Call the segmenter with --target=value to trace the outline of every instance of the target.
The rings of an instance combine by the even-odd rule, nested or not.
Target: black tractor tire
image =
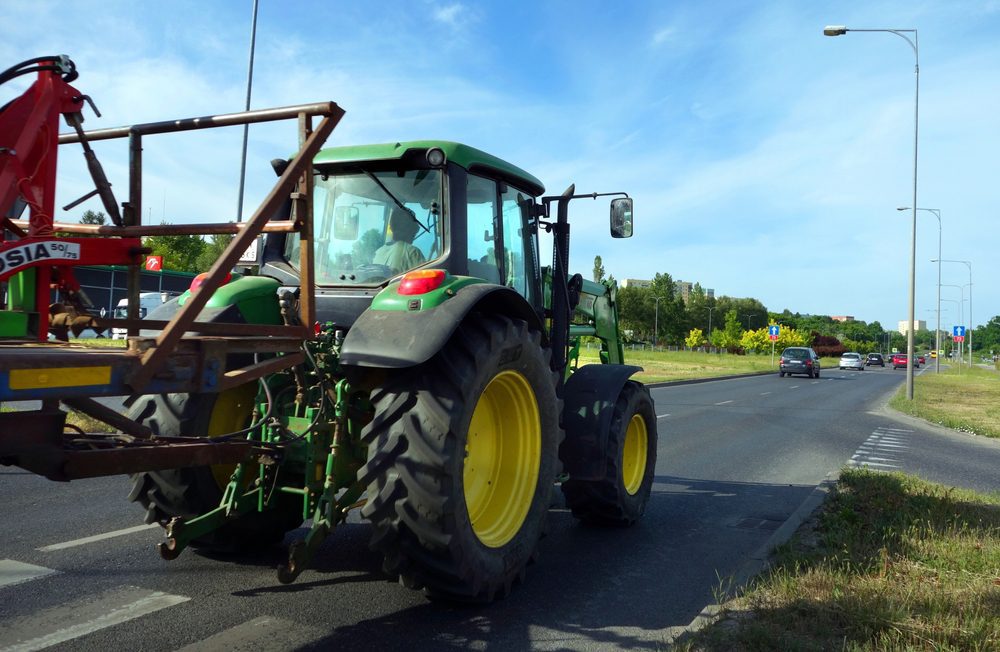
[[[609,428],[608,444],[605,457],[605,476],[602,480],[592,481],[569,479],[561,483],[567,505],[578,520],[597,525],[626,526],[631,525],[642,516],[649,497],[655,472],[658,439],[655,412],[647,387],[634,381],[628,381],[618,396]]]
[[[487,602],[507,595],[537,555],[537,544],[542,537],[555,479],[559,472],[558,448],[564,435],[559,423],[562,405],[556,393],[557,376],[550,368],[550,351],[542,345],[540,332],[525,322],[501,316],[473,313],[464,321],[440,352],[421,366],[396,374],[370,395],[376,416],[362,431],[362,441],[368,445],[368,460],[357,476],[368,488],[368,500],[361,514],[373,523],[371,547],[384,555],[384,569],[410,588],[421,589],[430,597],[465,602]]]
[[[217,394],[166,394],[146,396],[136,402],[128,412],[129,417],[146,425],[158,436],[216,436],[239,430],[249,425],[256,383]],[[218,507],[234,466],[219,465],[192,467],[139,473],[132,476],[132,488],[128,499],[145,507],[145,522],[165,525],[174,517],[193,518]],[[295,500],[284,500],[278,508],[249,513],[192,542],[192,547],[215,553],[237,553],[268,546],[281,542],[285,534],[302,523],[301,503]]]

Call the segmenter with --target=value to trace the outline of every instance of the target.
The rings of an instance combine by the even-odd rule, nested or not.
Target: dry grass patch
[[[954,368],[946,370],[939,374],[926,372],[914,378],[914,401],[907,401],[903,387],[890,402],[890,406],[900,411],[947,427],[990,437],[1000,437],[1000,374],[988,369],[966,367],[960,372]]]
[[[777,553],[772,569],[754,582],[743,594],[723,607],[723,619],[677,646],[689,650],[1000,650],[1000,495],[987,496],[930,483],[900,473],[888,474],[855,469],[843,472],[837,490],[810,524]]]
[[[749,355],[717,354],[688,351],[656,351],[625,348],[625,360],[627,364],[642,366],[644,370],[635,376],[638,381],[648,383],[705,378],[766,371],[777,371],[777,355],[773,364],[769,355]],[[581,350],[580,364],[598,363],[597,349]]]

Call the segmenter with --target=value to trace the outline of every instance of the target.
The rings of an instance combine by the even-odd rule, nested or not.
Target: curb
[[[725,597],[731,597],[736,589],[747,584],[750,579],[769,568],[769,559],[772,551],[777,547],[787,542],[797,530],[820,506],[830,494],[839,480],[839,471],[828,474],[813,490],[800,505],[772,535],[750,557],[730,578]],[[722,613],[722,606],[718,604],[708,604],[701,611],[687,626],[670,628],[670,633],[666,643],[673,644],[683,636],[692,634],[718,621]]]
[[[677,380],[671,381],[664,381],[652,383],[642,383],[649,388],[655,388],[676,386],[702,383],[726,380],[740,379],[775,374],[773,370],[768,371],[754,372],[750,373],[710,377]]]

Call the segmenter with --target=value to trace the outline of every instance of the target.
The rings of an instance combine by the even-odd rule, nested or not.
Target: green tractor
[[[543,534],[554,487],[559,483],[572,514],[583,521],[614,526],[633,524],[642,514],[653,482],[657,447],[656,417],[648,389],[630,378],[640,368],[623,364],[614,282],[594,283],[568,273],[570,201],[600,194],[545,196],[542,182],[518,167],[466,145],[441,140],[324,149],[313,159],[311,270],[300,269],[302,238],[296,233],[269,233],[256,275],[239,276],[215,291],[199,320],[296,325],[300,301],[314,300],[316,337],[303,343],[303,363],[218,393],[161,394],[135,399],[128,415],[159,436],[207,436],[219,441],[250,438],[267,452],[233,466],[220,464],[135,473],[130,499],[145,506],[148,522],[160,522],[168,532],[160,554],[173,559],[185,546],[229,550],[282,541],[286,533],[311,520],[307,537],[293,543],[278,578],[289,583],[304,569],[328,533],[356,507],[372,525],[371,546],[383,554],[385,571],[434,597],[482,602],[506,595],[523,576]],[[610,201],[611,236],[632,236],[632,199],[622,195]],[[599,342],[601,364],[576,365],[582,337]],[[280,353],[230,353],[227,365],[265,364]],[[552,267],[540,265],[539,231],[553,236]],[[149,319],[167,319],[182,308],[190,292],[152,312]],[[298,286],[303,273],[314,273],[315,297],[301,297]],[[289,220],[291,200],[272,220]],[[286,162],[273,163],[280,175]]]

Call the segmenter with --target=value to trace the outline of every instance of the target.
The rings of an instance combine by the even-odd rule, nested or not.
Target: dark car
[[[905,368],[907,365],[907,354],[900,354],[896,353],[898,354],[893,354],[891,361],[893,369]]]
[[[820,378],[820,362],[819,357],[813,349],[806,347],[788,347],[782,351],[779,362],[779,376],[783,377],[787,374],[803,374],[816,378]]]
[[[865,362],[865,366],[876,366],[885,367],[885,361],[881,353],[868,353]]]

